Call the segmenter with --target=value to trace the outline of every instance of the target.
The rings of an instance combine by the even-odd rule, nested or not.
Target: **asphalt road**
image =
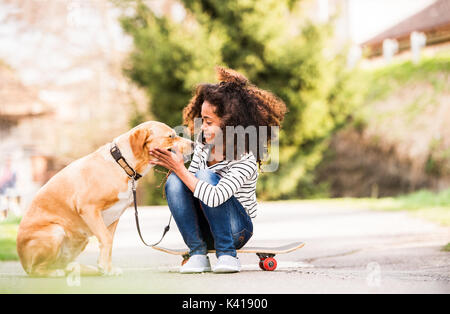
[[[66,278],[28,278],[18,262],[0,262],[0,293],[193,293],[197,294],[212,293],[435,293],[450,293],[450,253],[441,251],[442,247],[450,241],[450,229],[416,218],[405,212],[381,212],[301,201],[259,203],[258,217],[254,219],[254,235],[248,246],[276,246],[300,240],[306,242],[306,247],[291,253],[277,256],[278,268],[272,272],[261,271],[258,266],[258,258],[253,254],[240,254],[243,271],[233,274],[181,274],[177,273],[182,257],[167,254],[145,247],[140,241],[135,228],[133,209],[128,209],[121,218],[114,242],[113,263],[124,271],[120,277],[78,277],[75,273]],[[167,206],[140,207],[141,230],[148,243],[159,239],[169,217]],[[78,259],[81,264],[96,264],[98,252],[95,238]],[[174,222],[172,227],[163,242],[163,246],[177,248],[185,246]],[[212,265],[216,262],[215,256],[210,255]]]

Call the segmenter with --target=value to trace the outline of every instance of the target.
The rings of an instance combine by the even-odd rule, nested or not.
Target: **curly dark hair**
[[[287,110],[285,103],[271,92],[261,89],[250,83],[246,77],[234,70],[221,67],[216,67],[217,77],[220,82],[216,84],[200,84],[196,86],[194,94],[189,103],[183,110],[183,123],[188,127],[192,135],[194,130],[194,119],[201,117],[201,110],[203,102],[206,101],[215,107],[215,114],[221,118],[222,123],[221,128],[223,132],[224,139],[224,143],[234,143],[234,147],[236,147],[236,134],[233,139],[226,139],[226,126],[241,126],[245,129],[249,126],[255,126],[257,133],[257,143],[256,147],[257,151],[253,151],[248,142],[248,135],[245,139],[245,153],[252,152],[260,167],[264,156],[264,152],[267,152],[271,139],[271,133],[270,126],[276,126],[280,127]],[[260,141],[260,133],[259,126],[267,126],[267,135],[264,143],[264,138]],[[233,158],[238,159],[237,155],[237,149]],[[261,145],[265,145],[263,149],[258,148]]]

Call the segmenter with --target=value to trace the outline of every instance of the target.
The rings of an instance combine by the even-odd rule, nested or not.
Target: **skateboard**
[[[291,252],[301,248],[306,244],[303,242],[294,242],[289,244],[277,247],[244,247],[237,250],[237,253],[253,253],[257,255],[260,259],[259,263],[259,267],[263,270],[267,271],[271,271],[275,270],[277,266],[277,262],[274,258],[276,254],[282,254]],[[158,246],[154,246],[153,249],[170,254],[175,255],[180,255],[183,257],[182,266],[188,261],[189,257],[189,249],[171,249]],[[215,253],[215,250],[208,250],[208,253]]]

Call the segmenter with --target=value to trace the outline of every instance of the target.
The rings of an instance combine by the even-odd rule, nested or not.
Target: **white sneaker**
[[[189,258],[189,259],[180,269],[180,273],[194,273],[209,272],[211,271],[211,267],[209,259],[207,255],[194,255]]]
[[[218,261],[213,270],[216,273],[227,273],[240,272],[241,268],[241,264],[239,258],[228,255],[221,255],[218,259]]]

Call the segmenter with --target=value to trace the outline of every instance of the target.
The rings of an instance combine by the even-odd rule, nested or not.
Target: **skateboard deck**
[[[289,253],[298,249],[302,248],[305,244],[304,242],[294,242],[289,244],[281,246],[275,247],[244,247],[235,251],[238,253],[253,253],[257,255],[260,259],[259,265],[262,270],[272,271],[276,269],[277,263],[274,257],[277,254],[282,254]],[[175,255],[179,255],[183,256],[183,260],[182,265],[189,259],[189,249],[171,249],[158,246],[154,246],[153,249],[170,254]],[[208,250],[208,253],[215,253],[215,250]]]

